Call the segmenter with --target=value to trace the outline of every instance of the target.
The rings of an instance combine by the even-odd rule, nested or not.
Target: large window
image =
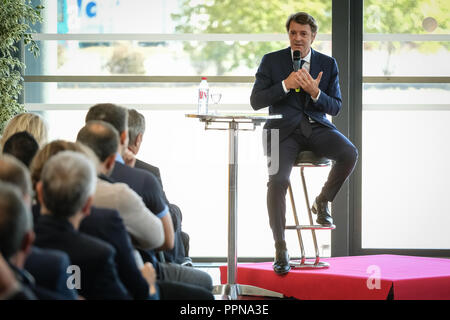
[[[86,111],[91,105],[101,102],[112,102],[137,109],[145,115],[148,129],[138,157],[160,168],[165,191],[170,201],[180,206],[183,213],[183,228],[191,237],[190,255],[196,257],[225,257],[227,253],[227,183],[228,135],[222,131],[204,131],[204,125],[195,120],[186,118],[184,114],[196,111],[197,87],[202,75],[208,76],[210,90],[222,92],[222,99],[218,105],[210,105],[210,110],[250,112],[249,99],[255,72],[264,53],[288,47],[288,40],[284,24],[290,13],[306,10],[316,17],[319,25],[319,34],[313,47],[326,54],[331,55],[331,0],[309,0],[307,8],[295,1],[240,1],[134,0],[101,0],[94,1],[59,0],[46,2],[45,23],[34,37],[39,43],[41,54],[38,60],[26,55],[25,100],[28,110],[43,111],[50,124],[50,137],[73,140],[83,124]],[[266,205],[267,168],[262,148],[261,127],[254,132],[240,132],[240,145],[238,229],[238,252],[240,257],[273,257],[274,250],[271,231],[269,227]],[[312,169],[307,172],[311,198],[317,194],[328,173],[327,169]],[[330,231],[320,231],[318,237],[323,257],[330,254]],[[299,255],[295,232],[288,232],[288,242],[293,255]],[[297,188],[297,206],[303,210],[302,193],[296,172],[293,182]],[[292,213],[288,210],[287,217],[292,221]]]
[[[362,134],[362,249],[386,248],[391,249],[450,249],[450,236],[445,227],[450,223],[450,207],[445,199],[450,186],[450,173],[445,160],[450,154],[448,139],[450,132],[448,124],[450,117],[450,51],[450,5],[448,1],[419,0],[415,1],[392,1],[364,0],[364,35],[363,72],[364,76]]]
[[[196,111],[197,86],[202,75],[208,76],[211,90],[222,92],[222,100],[211,110],[250,112],[249,98],[256,69],[263,54],[286,47],[288,43],[284,25],[287,16],[294,11],[308,11],[319,21],[319,34],[312,47],[331,56],[331,0],[310,0],[305,8],[299,1],[266,1],[124,0],[46,0],[45,22],[34,36],[39,43],[41,54],[38,60],[26,54],[25,101],[28,110],[43,112],[49,121],[51,138],[74,139],[83,122],[86,111],[93,104],[107,101],[138,109],[146,116],[148,128],[139,158],[160,167],[166,192],[170,201],[179,205],[184,213],[183,229],[191,235],[191,256],[226,256],[227,230],[227,134],[220,131],[205,131],[202,123],[184,117],[186,113]],[[362,181],[361,248],[419,249],[450,249],[450,238],[443,228],[450,222],[445,194],[449,187],[450,176],[445,164],[449,151],[447,140],[450,105],[450,9],[448,0],[364,0],[363,96],[361,165]],[[261,144],[261,127],[254,132],[240,132],[238,251],[240,257],[272,256],[274,251],[265,200],[267,175]],[[328,173],[327,169],[311,169],[306,172],[312,198],[318,192]],[[330,254],[330,231],[317,232],[323,257]],[[305,208],[296,172],[291,181],[297,189],[297,207]],[[295,232],[287,232],[289,246],[294,255],[298,254]],[[287,219],[292,219],[288,204]]]

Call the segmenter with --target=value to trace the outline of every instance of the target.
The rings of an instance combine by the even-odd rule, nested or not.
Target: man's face
[[[291,21],[289,26],[289,30],[288,35],[289,35],[290,45],[292,50],[299,50],[301,53],[301,57],[304,58],[308,54],[316,35],[316,33],[312,34],[311,28],[309,24],[304,25]]]

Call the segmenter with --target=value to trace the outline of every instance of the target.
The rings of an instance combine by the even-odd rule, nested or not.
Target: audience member
[[[89,215],[96,186],[96,171],[94,165],[84,155],[71,151],[64,151],[53,156],[47,161],[42,170],[41,179],[37,184],[36,188],[43,215],[39,219],[36,228],[36,245],[40,247],[58,249],[67,253],[75,266],[74,283],[81,295],[87,299],[127,299],[131,298],[119,278],[115,264],[115,249],[104,241],[77,231],[83,219]]]
[[[29,170],[25,166],[24,164],[14,157],[10,155],[0,155],[0,181],[10,183],[18,188],[21,192],[25,205],[29,207],[31,206],[32,196],[32,189]]]
[[[147,283],[143,274],[149,266],[145,265],[139,270],[135,260],[134,249],[122,219],[118,211],[105,208],[91,207],[91,214],[81,221],[79,231],[98,238],[107,242],[115,248],[116,252],[115,260],[120,279],[134,299],[156,299],[158,295],[149,295],[152,284]],[[81,144],[60,140],[56,140],[46,145],[38,154],[33,162],[33,175],[37,181],[43,167],[49,158],[60,152],[67,150],[83,153],[90,158],[96,158],[95,154],[87,147]],[[34,215],[40,215],[40,208],[34,208]],[[100,189],[97,184],[96,192]],[[160,232],[162,232],[162,226],[160,226]],[[142,201],[138,196],[138,201]],[[146,209],[145,205],[141,205]]]
[[[116,258],[116,262],[120,277],[130,294],[135,299],[146,299],[146,294],[151,293],[150,299],[156,299],[159,295],[161,299],[192,299],[196,300],[213,298],[211,293],[199,287],[184,284],[158,281],[156,284],[147,282],[153,279],[152,275],[155,271],[148,262],[144,264],[140,268],[140,272],[136,263],[139,258],[142,264],[142,259],[139,255],[136,260],[131,242],[123,224],[122,220],[118,215],[117,211],[103,208],[98,208],[92,207],[91,214],[82,221],[79,229],[80,231],[104,240],[113,245],[117,252]],[[42,172],[42,167],[48,159],[53,156],[52,152],[57,153],[66,150],[71,150],[84,153],[89,149],[80,144],[60,140],[51,142],[40,151],[33,162],[33,167],[37,171],[33,171],[33,177],[38,172]],[[147,283],[146,290],[142,282]],[[112,199],[116,196],[112,194]],[[143,199],[138,198],[140,202]]]
[[[67,271],[70,265],[70,259],[64,252],[56,250],[42,249],[32,246],[30,252],[25,261],[24,269],[32,275],[37,285],[60,294],[68,299],[77,299],[77,290],[69,289],[66,284],[68,279]],[[31,184],[29,171],[20,161],[9,155],[0,155],[0,181],[10,183],[20,189],[24,204],[30,209],[31,207]]]
[[[174,235],[173,224],[167,203],[164,199],[162,188],[155,176],[149,172],[141,169],[132,168],[124,164],[122,156],[128,148],[128,113],[125,108],[112,104],[99,104],[90,108],[86,116],[86,122],[94,120],[101,120],[109,123],[119,132],[120,142],[115,165],[111,177],[114,181],[127,183],[138,194],[142,197],[146,206],[162,220],[165,236],[165,244],[159,249],[164,250],[169,250],[173,248],[174,242]],[[177,264],[169,263],[157,263],[155,253],[151,250],[139,250],[145,262],[151,262],[155,267],[158,273],[158,279],[163,280],[176,281],[184,283],[188,283],[201,286],[208,290],[212,290],[212,280],[209,274],[200,270],[186,267]]]
[[[161,219],[163,226],[165,238],[161,250],[172,249],[174,244],[174,233],[172,220],[167,203],[164,200],[160,184],[154,176],[146,171],[132,168],[125,165],[123,159],[123,154],[127,152],[128,138],[128,114],[125,108],[112,104],[98,104],[90,108],[86,116],[86,122],[94,120],[104,121],[112,125],[119,132],[119,146],[112,172],[110,176],[114,181],[125,183],[139,195],[140,195],[148,209]]]
[[[0,149],[2,149],[6,141],[14,134],[18,132],[26,131],[32,135],[38,143],[40,147],[47,143],[48,137],[48,127],[46,122],[43,117],[37,114],[33,113],[21,113],[10,119],[5,128],[2,136],[0,140]]]
[[[78,132],[77,141],[91,148],[96,154],[100,161],[100,173],[94,198],[93,204],[99,207],[110,208],[118,210],[121,215],[127,229],[137,247],[144,249],[151,249],[158,248],[164,243],[164,233],[161,220],[152,213],[148,209],[143,202],[141,197],[137,194],[127,185],[123,183],[113,183],[108,178],[115,165],[115,159],[119,143],[118,133],[111,124],[101,121],[90,121]]]
[[[0,182],[0,251],[12,271],[17,282],[27,291],[31,291],[38,299],[47,300],[57,300],[66,298],[56,293],[36,285],[33,278],[24,268],[25,261],[30,252],[35,236],[33,228],[31,213],[25,204],[18,188],[10,183]]]
[[[192,260],[188,257],[189,239],[189,235],[181,230],[182,216],[181,209],[176,205],[169,202],[164,191],[163,194],[165,200],[169,205],[169,209],[170,211],[174,229],[174,249],[164,251],[165,262],[172,262],[184,265],[192,266]],[[135,156],[137,155],[140,149],[143,138],[146,128],[145,117],[135,109],[128,109],[128,127],[129,139],[128,150]],[[158,180],[163,189],[163,186],[159,168],[134,157],[134,162],[130,162],[130,167],[134,163],[134,167],[151,172]]]
[[[6,261],[4,259],[0,252],[0,300],[36,300],[37,298],[31,290],[27,288],[22,286],[17,280],[13,272]]]
[[[9,137],[6,141],[3,147],[3,154],[10,154],[22,162],[27,167],[29,167],[33,158],[39,149],[38,143],[30,133],[25,131],[21,131],[14,134]]]

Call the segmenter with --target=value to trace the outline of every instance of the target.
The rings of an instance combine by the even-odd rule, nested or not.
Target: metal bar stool
[[[316,156],[312,151],[301,151],[299,154],[293,167],[299,167],[300,171],[301,177],[309,220],[310,225],[300,225],[295,204],[291,183],[289,181],[288,189],[294,216],[295,225],[291,226],[286,226],[285,230],[296,230],[297,232],[301,253],[301,261],[290,260],[291,267],[296,268],[329,268],[329,263],[320,260],[320,256],[316,237],[315,230],[331,230],[335,229],[335,225],[328,226],[314,225],[311,210],[304,173],[304,167],[328,167],[332,162],[326,158]],[[308,261],[305,255],[305,251],[301,231],[303,230],[311,230],[316,256],[314,261]]]

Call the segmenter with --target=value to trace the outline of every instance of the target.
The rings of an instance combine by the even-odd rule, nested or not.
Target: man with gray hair
[[[96,171],[92,162],[83,155],[72,151],[63,151],[49,158],[42,171],[41,179],[36,187],[42,214],[35,229],[36,233],[36,245],[42,247],[62,250],[68,254],[74,266],[73,286],[78,289],[80,294],[87,299],[130,299],[128,294],[118,275],[115,264],[115,249],[107,243],[101,240],[82,233],[78,232],[79,225],[84,218],[90,214],[90,210],[96,186]]]
[[[26,299],[58,300],[66,298],[53,291],[41,287],[35,284],[33,277],[24,269],[25,262],[30,252],[35,236],[33,229],[33,223],[31,213],[28,207],[23,200],[19,188],[12,184],[0,181],[0,254],[8,265],[13,275],[15,284],[3,298]],[[19,296],[15,294],[21,291],[28,294]]]
[[[32,275],[37,285],[62,295],[66,299],[77,299],[77,290],[69,289],[66,284],[68,277],[67,270],[70,265],[70,260],[67,254],[58,250],[44,249],[32,246],[24,262],[23,268]],[[20,189],[24,204],[30,210],[32,195],[30,173],[23,163],[14,157],[9,155],[0,155],[0,181],[10,183]]]

